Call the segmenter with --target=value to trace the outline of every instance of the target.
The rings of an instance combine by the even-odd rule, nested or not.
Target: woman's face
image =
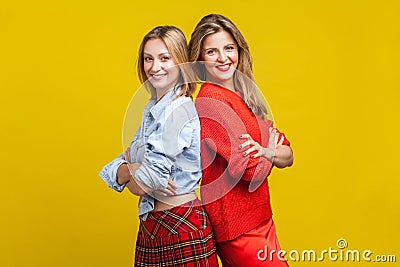
[[[209,35],[205,38],[203,44],[202,57],[201,59],[206,62],[205,65],[207,77],[207,81],[215,82],[220,84],[233,83],[233,76],[238,64],[239,55],[238,54],[238,47],[235,41],[229,32],[223,30]]]
[[[151,39],[146,42],[144,47],[143,54],[144,64],[143,64],[146,75],[153,87],[159,92],[164,92],[169,90],[173,88],[178,81],[179,77],[179,69],[176,64],[175,60],[173,59],[166,46],[164,42],[160,39]]]

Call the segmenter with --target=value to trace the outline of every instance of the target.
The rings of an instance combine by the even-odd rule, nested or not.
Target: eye
[[[170,60],[170,57],[168,56],[162,56],[161,59],[161,61],[165,62],[166,61]]]
[[[230,45],[226,47],[227,52],[228,51],[231,51],[235,49],[236,48],[232,45]]]
[[[216,50],[214,49],[209,49],[205,51],[205,54],[209,56],[212,56],[216,54]]]
[[[152,61],[152,58],[150,57],[144,57],[144,61],[147,62],[148,62]]]

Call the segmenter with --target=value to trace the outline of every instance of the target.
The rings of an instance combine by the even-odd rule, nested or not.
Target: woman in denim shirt
[[[135,266],[218,266],[214,238],[209,220],[194,191],[201,177],[200,146],[200,122],[191,96],[195,89],[191,72],[183,65],[177,65],[188,61],[187,43],[183,34],[178,28],[171,26],[160,26],[155,28],[144,37],[139,50],[138,68],[139,78],[151,95],[151,99],[143,111],[142,121],[128,150],[106,165],[100,172],[102,179],[113,189],[120,192],[126,187],[134,194],[141,196],[139,206],[140,227],[137,239],[135,255]]]

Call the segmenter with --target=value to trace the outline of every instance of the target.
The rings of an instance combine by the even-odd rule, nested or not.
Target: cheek
[[[174,79],[178,79],[180,72],[179,68],[177,67],[176,66],[173,70],[173,77]]]
[[[171,65],[173,66],[169,66],[168,71],[170,74],[170,78],[175,80],[179,78],[180,70],[178,66],[176,65]]]
[[[209,62],[213,62],[217,60],[216,59],[214,56],[210,56],[206,55],[203,57],[203,61]]]
[[[165,69],[169,69],[173,70],[173,69],[177,68],[177,65],[174,63],[170,62],[165,65]]]
[[[214,66],[215,65],[211,63],[207,63],[207,60],[204,64],[205,70],[208,72],[212,72],[212,70]]]
[[[230,60],[238,61],[238,53],[236,52],[231,52],[229,55],[229,57],[232,59]]]
[[[144,63],[143,65],[144,73],[145,71],[146,75],[150,75],[147,73],[150,71],[151,67],[152,66],[148,63]]]
[[[239,58],[237,54],[234,55],[230,58],[233,64],[232,68],[233,66],[236,70],[237,69],[239,62]]]

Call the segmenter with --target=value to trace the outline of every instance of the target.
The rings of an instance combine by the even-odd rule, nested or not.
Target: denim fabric
[[[155,190],[166,188],[168,183],[168,179],[172,180],[178,185],[177,194],[185,194],[191,192],[197,188],[199,180],[202,174],[200,156],[200,123],[193,101],[188,97],[177,97],[179,90],[176,91],[172,90],[157,102],[153,99],[149,101],[142,114],[142,122],[133,139],[130,146],[130,151],[131,163],[137,162],[142,164],[135,174],[135,178],[149,187]],[[121,155],[106,165],[100,173],[101,178],[113,189],[120,192],[124,189],[125,185],[119,185],[116,181],[116,174],[118,167],[122,164],[127,163]],[[154,194],[143,196],[139,205],[139,215],[141,219],[145,220],[149,212],[154,209]]]

